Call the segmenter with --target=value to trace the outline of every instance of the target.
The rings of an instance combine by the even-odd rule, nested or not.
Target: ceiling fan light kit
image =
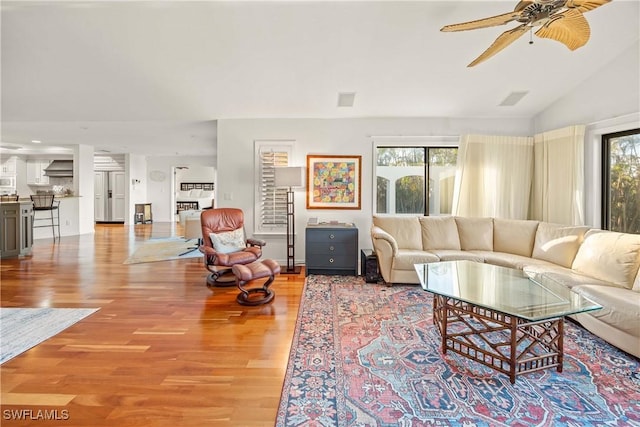
[[[612,0],[523,0],[518,3],[512,12],[477,20],[444,26],[440,31],[447,32],[453,32],[477,29],[503,25],[515,21],[520,23],[520,25],[501,34],[480,56],[470,63],[467,67],[472,67],[490,58],[511,44],[526,32],[536,27],[541,27],[534,33],[539,37],[555,40],[563,44],[572,51],[585,45],[590,37],[590,27],[583,14],[607,3]]]

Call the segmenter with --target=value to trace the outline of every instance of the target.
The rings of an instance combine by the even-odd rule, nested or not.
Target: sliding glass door
[[[451,214],[455,176],[457,152],[457,147],[394,146],[379,146],[376,150],[376,177],[375,212],[381,214],[407,214],[440,215]]]
[[[640,234],[640,128],[628,131],[603,135],[602,140],[603,178],[602,187],[603,201],[602,223],[604,229],[615,231]]]

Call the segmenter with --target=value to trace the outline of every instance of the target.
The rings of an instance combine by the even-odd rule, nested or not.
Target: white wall
[[[373,136],[457,136],[468,133],[523,136],[532,134],[530,119],[508,119],[388,118],[368,119],[255,119],[219,120],[218,125],[218,180],[217,184],[218,207],[239,207],[246,213],[246,233],[252,236],[254,228],[254,144],[254,140],[295,140],[296,144],[291,164],[295,166],[306,166],[306,154],[341,154],[362,156],[361,210],[306,210],[305,191],[295,193],[296,231],[296,263],[304,263],[304,229],[309,216],[355,223],[359,230],[359,248],[372,248],[369,233],[372,215],[373,149]],[[268,243],[264,250],[265,257],[284,262],[286,254],[285,236],[261,235]]]
[[[538,133],[577,124],[586,124],[585,144],[585,224],[596,227],[601,227],[601,136],[604,134],[640,128],[640,42],[638,42],[605,67],[601,69],[535,117],[533,121],[535,132]]]
[[[587,79],[533,118],[533,124],[535,133],[551,130],[577,124],[586,124],[617,117],[640,111],[640,42],[637,42],[617,58],[606,66],[594,73]]]
[[[176,169],[176,189],[179,190],[179,184],[182,182],[215,182],[215,168],[211,166],[190,165],[185,169]]]
[[[77,234],[89,234],[94,233],[94,217],[95,213],[94,204],[94,186],[93,181],[94,175],[93,171],[94,149],[92,146],[84,145],[78,145],[74,147],[74,187],[75,195],[79,196],[78,203]]]

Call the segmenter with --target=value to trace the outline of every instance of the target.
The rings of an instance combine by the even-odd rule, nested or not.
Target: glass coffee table
[[[532,279],[519,270],[470,261],[447,261],[414,265],[422,287],[425,291],[433,293],[433,320],[442,338],[442,349],[443,355],[449,350],[508,375],[511,383],[515,383],[516,376],[535,371],[556,367],[558,372],[562,372],[563,358],[563,336],[564,316],[603,308],[543,274]]]

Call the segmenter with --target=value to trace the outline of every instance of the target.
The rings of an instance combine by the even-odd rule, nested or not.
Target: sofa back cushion
[[[640,235],[622,233],[592,229],[587,232],[573,263],[572,268],[579,273],[612,283],[617,286],[632,289],[640,264]]]
[[[535,236],[535,240],[532,257],[536,259],[545,260],[564,267],[571,268],[572,264],[580,246],[589,227],[583,226],[567,226],[556,224],[540,222]]]
[[[496,252],[503,252],[528,257],[532,256],[536,232],[538,225],[538,221],[524,220],[500,219],[494,219],[493,250]]]
[[[493,218],[479,218],[455,217],[457,227],[460,240],[460,248],[463,250],[476,250],[493,251]]]
[[[421,230],[419,221],[417,216],[403,217],[405,216],[392,216],[386,217],[373,215],[373,224],[379,227],[395,238],[399,249],[410,249],[421,250],[422,248]]]
[[[422,232],[422,249],[427,250],[443,249],[452,250],[460,250],[460,241],[457,226],[454,218],[449,216],[426,216],[419,218]]]

